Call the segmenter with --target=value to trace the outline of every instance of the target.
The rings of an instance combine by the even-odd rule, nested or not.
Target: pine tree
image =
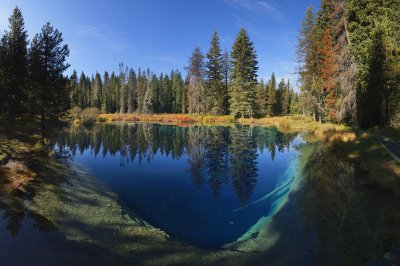
[[[92,107],[95,107],[99,109],[101,108],[101,102],[102,94],[101,96],[102,90],[102,86],[103,86],[101,77],[99,73],[97,72],[96,72],[94,80],[92,84],[93,84],[92,97]]]
[[[77,106],[83,109],[87,107],[86,104],[86,89],[87,91],[86,84],[86,77],[83,71],[82,71],[80,75],[78,85],[78,89],[79,93],[77,101]]]
[[[325,104],[327,111],[328,120],[333,121],[337,121],[336,105],[337,93],[337,75],[338,67],[336,61],[336,56],[331,38],[332,38],[330,33],[329,28],[324,30],[322,41],[320,48],[321,57],[321,70],[322,88],[327,95],[325,100]]]
[[[297,54],[297,59],[300,64],[299,70],[300,78],[299,80],[301,85],[300,88],[303,94],[302,101],[303,108],[313,114],[314,119],[315,121],[317,116],[321,122],[322,121],[324,100],[324,92],[321,85],[320,61],[321,59],[320,51],[319,47],[321,34],[320,29],[317,24],[317,20],[312,7],[309,7],[306,12],[305,18],[304,18],[298,39]]]
[[[276,96],[276,101],[275,114],[279,115],[283,115],[287,114],[287,111],[284,109],[287,107],[285,102],[286,102],[288,95],[287,89],[286,87],[286,83],[284,79],[280,79],[282,80],[279,82],[277,91]]]
[[[274,73],[273,72],[271,78],[269,81],[267,87],[268,85],[267,100],[267,106],[266,111],[267,115],[271,116],[275,115],[276,107],[276,84],[276,78]]]
[[[298,100],[298,96],[297,94],[293,92],[291,97],[290,104],[290,113],[291,115],[296,114],[300,113],[299,112]]]
[[[205,72],[204,56],[198,47],[196,47],[193,52],[189,60],[189,64],[188,71],[190,82],[189,80],[188,93],[188,111],[190,114],[194,113],[198,114],[206,112],[206,97],[204,80]]]
[[[129,72],[128,79],[127,89],[128,91],[128,108],[127,112],[132,114],[137,107],[137,80],[135,71],[131,68]]]
[[[293,95],[293,92],[291,88],[290,82],[291,81],[287,80],[284,93],[282,95],[282,104],[281,102],[282,109],[282,113],[283,115],[287,115],[290,114],[290,109],[291,99]]]
[[[111,113],[110,102],[110,79],[109,74],[106,70],[103,76],[103,85],[102,100],[102,104],[101,109],[103,113]]]
[[[175,70],[172,80],[173,100],[173,111],[174,113],[178,113],[182,112],[182,104],[184,93],[183,95],[184,85],[184,81],[183,81],[181,73],[177,70]]]
[[[139,67],[137,79],[137,88],[138,94],[137,98],[138,106],[138,112],[141,113],[142,113],[143,109],[143,102],[145,91],[145,75],[144,75]]]
[[[162,89],[161,93],[160,102],[161,112],[166,113],[170,113],[172,108],[172,81],[168,75],[166,74],[163,79],[162,84]]]
[[[207,85],[207,93],[206,91],[207,98],[207,112],[216,115],[220,115],[225,114],[225,100],[227,96],[225,94],[223,79],[223,57],[221,51],[218,34],[214,32],[212,37],[210,50],[207,55],[208,60],[206,65]]]
[[[266,105],[267,94],[266,87],[262,78],[261,80],[257,86],[257,93],[256,97],[257,109],[257,114],[260,116],[265,116],[266,114],[266,109],[267,103]]]
[[[290,96],[290,92],[288,83],[287,82],[286,84],[284,79],[282,79],[278,87],[279,95],[280,108],[279,109],[279,114],[284,115],[285,115],[289,114]]]
[[[242,28],[239,33],[233,45],[231,53],[231,62],[232,66],[231,73],[232,78],[230,92],[230,109],[232,116],[251,117],[256,113],[256,92],[258,63],[256,53],[252,43],[245,29]]]
[[[120,80],[119,76],[117,76],[115,72],[112,72],[110,78],[110,96],[109,100],[111,113],[115,113],[120,111],[120,106],[119,108],[120,100],[119,94],[120,90]]]
[[[348,19],[346,7],[348,0],[336,0],[332,2],[331,14],[328,15],[332,22],[331,32],[334,39],[334,49],[338,66],[336,80],[338,84],[338,90],[336,104],[336,118],[341,122],[346,121],[357,125],[357,93],[356,88],[357,68],[357,64],[351,50],[351,44]]]
[[[78,82],[78,78],[76,70],[75,69],[69,79],[69,85],[70,97],[71,107],[79,107],[79,103],[78,99],[80,95],[79,91]]]
[[[67,45],[63,44],[63,40],[61,32],[51,26],[49,22],[43,26],[41,33],[35,36],[32,42],[30,50],[30,71],[32,87],[31,89],[36,113],[40,115],[42,132],[45,128],[46,119],[49,117],[54,118],[64,114],[70,108],[69,99],[69,93],[66,85],[66,80],[62,73],[70,66],[65,61],[69,54],[69,49]]]
[[[9,19],[9,30],[5,32],[5,33],[1,40],[0,57],[0,89],[1,97],[0,104],[5,112],[9,119],[13,120],[16,114],[20,113],[26,105],[27,99],[27,92],[25,89],[27,84],[28,72],[28,64],[27,59],[28,53],[27,49],[28,41],[27,31],[25,29],[25,25],[21,10],[17,7],[15,7],[12,14]]]
[[[159,95],[157,95],[159,86],[159,81],[157,75],[153,74],[151,76],[150,84],[152,92],[151,98],[152,106],[152,112],[154,113],[158,112],[159,102]]]
[[[161,113],[164,108],[165,105],[163,97],[163,85],[164,77],[163,73],[161,73],[158,79],[158,85],[156,93],[156,97],[158,102],[157,107],[157,112],[160,113]]]
[[[189,95],[190,77],[189,72],[186,76],[184,83],[184,88],[182,98],[183,99],[182,104],[182,113],[187,113],[188,111],[188,104],[189,100],[188,99]]]
[[[143,109],[143,113],[148,114],[152,114],[154,111],[154,106],[155,100],[154,102],[155,94],[155,89],[157,86],[157,79],[154,74],[153,76],[148,69],[146,77],[147,82],[146,83],[146,91],[144,97]]]
[[[224,100],[224,113],[227,114],[229,113],[229,90],[230,74],[231,68],[230,61],[230,57],[229,53],[225,48],[225,51],[223,55],[223,67],[222,71],[224,87],[224,91],[223,93],[225,97]]]
[[[120,104],[119,103],[120,111],[118,112],[122,113],[126,113],[127,109],[127,82],[126,77],[127,79],[128,69],[126,68],[124,68],[124,64],[122,62],[119,66],[120,70],[119,79],[120,77],[120,90],[119,94]]]

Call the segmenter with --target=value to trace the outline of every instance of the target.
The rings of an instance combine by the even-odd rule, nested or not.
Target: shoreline
[[[111,123],[115,122],[138,123],[155,123],[179,126],[191,126],[195,125],[216,126],[228,126],[238,124],[249,126],[264,126],[268,127],[273,126],[284,132],[306,132],[311,134],[320,140],[324,140],[329,142],[338,140],[346,142],[355,140],[359,134],[359,129],[353,128],[342,124],[324,123],[313,121],[311,117],[301,115],[285,116],[278,116],[259,118],[240,118],[236,119],[231,116],[198,115],[180,114],[99,114],[96,119],[97,123]]]

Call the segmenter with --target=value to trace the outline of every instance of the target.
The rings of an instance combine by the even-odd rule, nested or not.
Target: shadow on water
[[[319,143],[301,147],[300,163],[303,175],[296,188],[290,194],[288,201],[275,216],[269,225],[261,230],[260,234],[264,233],[264,237],[257,239],[255,243],[262,245],[275,237],[267,249],[254,258],[253,263],[271,265],[398,265],[399,261],[400,229],[400,179],[398,173],[386,169],[385,175],[378,176],[366,170],[361,164],[348,161],[338,157],[335,150],[339,148],[354,148],[355,143],[325,144]]]
[[[319,264],[360,265],[378,263],[383,256],[400,244],[400,184],[400,179],[398,174],[388,169],[383,173],[368,171],[362,164],[350,162],[338,159],[335,151],[339,146],[333,146],[326,147],[319,145],[311,155],[304,169],[305,180],[302,191],[298,197],[299,206],[306,228],[313,228],[318,233],[317,260]]]

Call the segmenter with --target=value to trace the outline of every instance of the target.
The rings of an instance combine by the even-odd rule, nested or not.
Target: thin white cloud
[[[75,34],[78,36],[104,36],[106,31],[106,27],[104,26],[83,25],[77,26]]]
[[[128,49],[131,45],[128,43],[120,41],[118,41],[112,40],[114,41],[109,41],[107,42],[107,46],[111,49],[117,51],[123,51]]]
[[[280,18],[282,15],[280,11],[269,1],[263,0],[265,1],[245,0],[223,0],[226,4],[232,7],[237,10],[245,9],[251,12],[271,15],[276,18]]]
[[[224,0],[225,3],[235,8],[236,9],[241,8],[245,8],[249,10],[254,10],[254,4],[253,6],[252,1],[246,0]]]
[[[277,17],[281,17],[281,14],[278,9],[274,7],[271,3],[268,3],[264,1],[257,1],[258,5],[262,7],[266,12],[273,15]]]
[[[106,25],[80,25],[76,27],[75,34],[76,36],[81,38],[83,37],[87,38],[93,42],[100,43],[109,49],[118,52],[126,50],[132,45],[125,41],[125,32],[120,32],[110,29],[110,27]]]
[[[156,56],[154,59],[157,61],[159,61],[171,63],[176,63],[178,61],[177,58],[170,56]]]
[[[263,31],[259,29],[259,27],[255,24],[248,20],[243,19],[240,17],[236,15],[234,17],[236,21],[237,26],[240,28],[244,28],[248,30],[252,35],[264,41],[270,41],[270,37],[266,35]]]
[[[249,22],[244,21],[243,19],[236,15],[234,17],[236,21],[236,23],[238,26],[239,27],[246,27],[248,23]]]

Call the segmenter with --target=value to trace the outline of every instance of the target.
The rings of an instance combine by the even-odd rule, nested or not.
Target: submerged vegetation
[[[389,152],[399,151],[400,87],[399,5],[397,0],[341,0],[323,1],[317,13],[310,6],[301,25],[298,44],[299,92],[285,79],[279,81],[273,73],[268,81],[258,79],[258,61],[255,46],[246,30],[240,30],[230,51],[221,49],[218,33],[213,33],[209,50],[205,56],[199,48],[195,48],[189,58],[186,77],[178,69],[158,76],[150,70],[128,68],[121,63],[118,72],[90,75],[74,71],[70,77],[63,76],[69,65],[66,61],[70,51],[60,32],[48,23],[29,42],[22,11],[16,7],[9,20],[9,27],[0,40],[0,232],[7,230],[15,242],[5,238],[0,241],[9,241],[11,249],[22,246],[31,238],[45,245],[44,253],[29,247],[5,257],[4,264],[41,262],[75,264],[74,256],[83,259],[82,264],[115,264],[172,265],[180,264],[255,265],[271,264],[275,265],[318,264],[361,265],[371,263],[385,263],[400,244],[400,165]],[[266,152],[272,161],[281,153],[292,148],[291,144],[299,134],[305,142],[295,147],[299,153],[296,175],[290,177],[281,194],[280,187],[275,188],[278,205],[271,207],[271,214],[263,217],[239,239],[217,250],[206,250],[195,247],[149,224],[125,204],[123,200],[83,165],[74,164],[73,159],[77,153],[91,152],[96,158],[119,155],[119,167],[136,161],[150,163],[159,152],[177,160],[187,157],[188,174],[196,187],[209,189],[216,203],[224,197],[222,185],[230,184],[239,203],[248,207],[250,197],[256,187],[260,166],[257,160],[259,153]],[[391,149],[383,145],[382,138],[390,138]],[[48,234],[36,236],[35,229]],[[50,121],[62,122],[52,127]]]

